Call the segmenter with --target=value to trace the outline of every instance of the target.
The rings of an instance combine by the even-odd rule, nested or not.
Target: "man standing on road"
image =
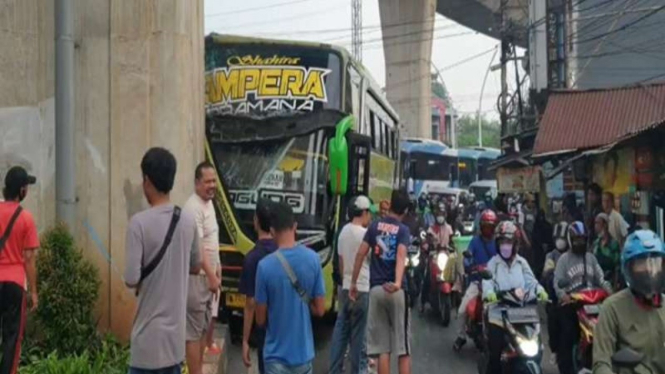
[[[265,326],[268,320],[267,332],[263,354],[266,374],[312,374],[312,361],[315,357],[311,318],[311,314],[320,318],[325,312],[325,292],[320,259],[316,253],[305,246],[296,244],[296,223],[294,214],[290,206],[283,202],[271,204],[271,233],[280,249],[260,261],[257,272],[255,297],[256,301],[256,321],[259,326]]]
[[[5,186],[3,190],[4,202],[0,203],[0,317],[1,347],[0,374],[13,374],[17,373],[20,356],[21,343],[26,319],[26,276],[28,281],[31,303],[31,310],[35,310],[38,305],[36,261],[36,252],[40,245],[36,227],[31,213],[23,209],[20,204],[27,196],[28,186],[36,182],[36,178],[30,175],[21,167],[16,166],[11,168],[7,173],[5,179]]]
[[[390,212],[388,216],[372,223],[366,233],[355,259],[349,297],[353,301],[359,301],[358,280],[366,257],[370,252],[370,288],[369,299],[367,352],[369,357],[379,357],[378,374],[389,374],[391,353],[399,356],[399,374],[411,374],[410,320],[404,273],[408,246],[410,242],[409,228],[401,222],[407,213],[410,202],[408,196],[400,191],[393,191]]]
[[[340,272],[343,276],[343,286],[339,296],[339,311],[335,326],[331,345],[330,374],[341,374],[346,348],[350,343],[351,349],[350,353],[352,374],[367,374],[367,360],[365,338],[365,333],[367,322],[367,313],[369,305],[369,262],[366,257],[361,270],[358,288],[359,292],[356,301],[349,300],[349,292],[351,284],[354,263],[358,250],[362,243],[368,226],[371,220],[371,201],[365,196],[360,195],[353,199],[349,205],[349,215],[353,220],[342,228],[338,241],[338,247]]]
[[[607,191],[603,193],[602,202],[603,210],[609,216],[608,230],[613,239],[619,243],[619,247],[622,248],[626,237],[628,234],[628,224],[620,213],[615,209],[614,202],[614,194]]]
[[[170,192],[173,186],[176,170],[176,160],[168,150],[161,148],[152,148],[144,156],[141,163],[143,178],[143,191],[151,207],[133,216],[127,226],[125,282],[129,288],[138,289],[138,307],[131,336],[131,349],[130,374],[181,374],[180,364],[185,356],[186,305],[188,285],[188,274],[198,274],[201,268],[201,255],[194,217],[187,212],[182,212],[170,202]]]
[[[186,340],[186,363],[191,374],[201,374],[205,349],[211,346],[213,338],[214,323],[213,319],[217,314],[219,303],[218,289],[213,293],[210,286],[221,283],[221,266],[219,256],[219,231],[214,206],[212,201],[215,195],[217,177],[213,165],[207,162],[202,162],[195,168],[195,192],[188,200],[183,209],[194,217],[203,253],[203,269],[200,274],[190,275],[188,286]],[[218,347],[215,353],[219,353]]]
[[[257,233],[258,239],[253,249],[249,252],[245,258],[241,275],[239,288],[239,292],[245,296],[243,336],[242,347],[242,355],[244,364],[247,368],[251,368],[250,349],[250,337],[256,346],[258,359],[258,369],[260,374],[265,374],[263,355],[263,349],[265,342],[265,328],[254,325],[256,306],[255,295],[257,270],[259,263],[262,259],[276,250],[277,246],[270,232],[270,218],[271,212],[270,208],[272,201],[268,199],[260,199],[257,204],[254,220],[254,228]]]

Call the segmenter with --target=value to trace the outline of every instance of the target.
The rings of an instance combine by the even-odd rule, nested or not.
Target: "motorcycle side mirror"
[[[479,272],[480,275],[483,280],[491,280],[493,279],[493,275],[489,270],[485,269]]]
[[[463,252],[463,256],[468,259],[472,258],[473,257],[470,251],[469,252],[468,250]]]
[[[557,284],[559,288],[564,289],[569,287],[571,283],[569,279],[560,279]]]
[[[644,354],[639,353],[629,348],[624,348],[616,352],[612,357],[612,362],[616,367],[626,369],[633,369],[639,365],[644,359]]]

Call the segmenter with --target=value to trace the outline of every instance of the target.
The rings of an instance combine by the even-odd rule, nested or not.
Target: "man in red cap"
[[[4,202],[0,202],[0,313],[1,349],[0,374],[16,374],[20,357],[20,349],[26,317],[26,290],[29,289],[31,300],[31,310],[35,310],[38,304],[35,256],[36,251],[40,245],[36,226],[31,213],[21,207],[20,203],[27,196],[28,186],[36,183],[36,178],[28,174],[24,168],[15,166],[8,171],[5,177],[5,185],[3,190]]]

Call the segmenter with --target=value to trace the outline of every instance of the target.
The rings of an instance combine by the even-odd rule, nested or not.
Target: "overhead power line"
[[[227,11],[206,15],[204,16],[207,18],[213,18],[223,16],[238,14],[257,11],[266,10],[294,4],[308,2],[312,0],[292,0],[288,1],[259,7],[246,8],[244,9]]]
[[[653,16],[659,12],[665,10],[665,5],[655,8],[643,16],[638,18],[633,21],[626,24],[614,30],[582,40],[577,43],[584,43],[600,39],[612,34],[616,34],[617,33],[627,29],[648,18]]]

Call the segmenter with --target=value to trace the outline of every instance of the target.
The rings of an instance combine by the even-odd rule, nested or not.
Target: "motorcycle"
[[[442,325],[447,328],[450,323],[452,311],[456,308],[459,303],[461,296],[458,290],[454,288],[457,279],[456,264],[458,260],[457,254],[453,248],[448,246],[439,248],[435,255],[435,261],[431,261],[432,270],[430,280],[431,284],[430,291],[430,300],[434,300],[437,305],[436,309],[439,313]]]
[[[577,308],[576,313],[580,329],[580,336],[579,340],[573,347],[573,355],[574,373],[584,372],[584,369],[591,370],[593,363],[593,345],[594,329],[597,324],[602,302],[610,295],[604,289],[588,288],[570,294],[572,302]],[[561,280],[558,284],[562,290],[570,286],[570,280]]]
[[[478,288],[479,288],[478,296],[470,301],[467,306],[466,309],[467,320],[465,322],[466,335],[473,340],[475,347],[482,352],[484,348],[483,341],[483,312],[484,306],[482,298],[482,282],[479,282]],[[487,280],[492,279],[492,273],[485,268],[486,267],[476,266],[467,274],[467,277],[478,275],[483,279]],[[471,256],[470,252],[466,251],[463,255],[467,258]]]
[[[416,301],[420,293],[420,286],[422,282],[421,277],[418,270],[420,262],[420,246],[427,236],[424,231],[420,233],[420,237],[412,237],[411,243],[407,251],[406,267],[405,268],[409,299],[409,309],[416,305]]]
[[[502,360],[502,373],[533,374],[542,374],[541,362],[543,353],[543,347],[540,337],[541,328],[536,298],[533,292],[526,293],[521,289],[513,289],[511,290],[497,292],[499,303],[487,307],[484,321],[485,326],[492,325],[497,326],[503,330],[507,344],[501,354]],[[486,370],[490,352],[485,351],[479,365],[479,373],[484,374]],[[489,328],[484,328],[486,335]],[[488,335],[483,338],[488,342]]]

